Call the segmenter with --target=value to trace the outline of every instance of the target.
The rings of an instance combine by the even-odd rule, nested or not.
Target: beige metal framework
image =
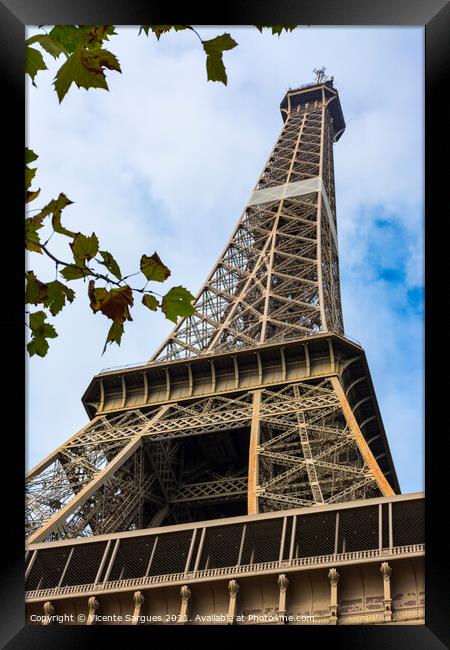
[[[344,337],[340,295],[332,145],[345,129],[337,92],[330,81],[289,91],[280,105],[285,123],[235,231],[195,301],[195,315],[180,322],[148,364],[101,373],[93,379],[82,400],[92,421],[32,470],[27,477],[27,534],[29,544],[129,531],[311,506],[319,507],[375,497],[392,497],[399,488],[362,347]],[[189,553],[198,552],[195,535]],[[185,590],[183,600],[186,607],[190,596]]]
[[[288,383],[284,386],[237,392],[232,396],[218,396],[166,404],[156,408],[138,409],[96,418],[30,474],[27,481],[28,515],[27,528],[30,542],[154,526],[161,523],[210,518],[209,506],[237,502],[238,509],[246,499],[249,513],[393,494],[393,489],[385,477],[364,437],[337,378],[329,377],[321,380]]]

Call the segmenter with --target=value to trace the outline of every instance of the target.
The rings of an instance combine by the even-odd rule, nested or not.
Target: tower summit
[[[396,496],[400,490],[363,348],[345,336],[341,307],[333,148],[346,128],[337,91],[320,69],[315,82],[288,90],[280,104],[283,126],[232,235],[195,299],[195,314],[180,321],[147,364],[101,372],[93,378],[82,399],[91,422],[27,474],[28,587],[30,601],[38,603],[52,596],[76,593],[97,593],[99,589],[126,590],[142,585],[183,581],[180,612],[187,613],[191,582],[244,571],[256,576],[258,563],[273,562],[261,571],[277,571],[278,563],[293,570],[303,557],[331,555],[324,566],[345,552],[373,549],[372,560],[396,543],[395,517],[421,517],[421,499]],[[328,576],[331,582],[330,622],[337,621],[337,572],[333,567]],[[228,583],[229,611],[235,617],[239,587],[234,578]],[[279,576],[280,611],[285,608],[286,576]],[[134,591],[134,611],[141,610],[143,593]],[[411,553],[414,535],[408,529],[404,542]],[[89,600],[90,617],[97,608],[94,595]],[[390,568],[385,561],[384,574],[388,580]],[[389,607],[383,620],[391,620]]]

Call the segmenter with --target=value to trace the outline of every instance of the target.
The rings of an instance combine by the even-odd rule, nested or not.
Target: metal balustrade
[[[393,501],[387,498],[315,508],[305,508],[250,517],[238,517],[228,523],[216,521],[115,534],[98,539],[46,543],[28,546],[26,579],[27,601],[50,597],[159,585],[240,575],[322,567],[342,564],[424,554],[424,498],[419,495],[406,495]]]
[[[425,544],[417,544],[387,549],[374,549],[367,551],[354,552],[304,558],[299,558],[289,561],[268,562],[248,565],[228,567],[185,573],[168,574],[121,580],[109,581],[103,584],[89,584],[75,585],[51,589],[44,589],[26,592],[26,600],[36,600],[49,597],[71,595],[77,593],[114,591],[122,589],[130,589],[151,585],[156,586],[158,585],[184,583],[198,579],[228,577],[243,575],[247,573],[255,574],[262,573],[293,570],[297,568],[319,568],[333,565],[334,566],[361,561],[380,560],[384,561],[401,556],[419,556],[424,554]]]

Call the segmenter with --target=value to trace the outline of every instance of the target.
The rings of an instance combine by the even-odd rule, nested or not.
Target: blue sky
[[[141,255],[157,251],[173,273],[166,286],[185,285],[195,294],[231,234],[281,127],[280,102],[287,88],[311,81],[313,67],[326,66],[339,91],[347,129],[335,148],[336,191],[343,312],[346,333],[364,346],[403,493],[423,490],[423,184],[423,51],[423,28],[302,28],[279,38],[245,27],[199,28],[203,39],[228,31],[240,45],[225,55],[229,86],[206,82],[204,57],[195,34],[181,32],[156,38],[137,37],[137,27],[123,27],[110,43],[110,48],[118,57],[124,74],[107,73],[110,92],[72,88],[60,106],[51,83],[58,65],[47,59],[48,71],[38,73],[36,89],[27,80],[27,144],[39,154],[36,184],[41,187],[41,205],[64,191],[75,203],[64,211],[66,226],[86,233],[95,230],[104,248],[112,251],[124,271],[135,272]],[[103,368],[147,360],[171,329],[171,322],[137,304],[120,347],[110,346],[102,358],[101,353],[108,328],[106,319],[91,312],[82,280],[72,284],[78,298],[54,319],[60,337],[51,341],[48,357],[27,359],[27,468],[33,465],[81,428],[88,421],[80,400],[92,376]],[[27,261],[44,281],[54,279],[54,268],[37,254]],[[53,248],[65,259],[69,256],[66,242]]]

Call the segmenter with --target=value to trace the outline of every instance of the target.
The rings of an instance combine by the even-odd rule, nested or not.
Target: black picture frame
[[[446,532],[447,455],[443,448],[448,433],[443,421],[447,394],[445,375],[447,335],[443,313],[446,294],[442,284],[447,280],[448,243],[441,229],[448,217],[445,211],[447,183],[446,166],[438,153],[448,151],[447,106],[444,99],[449,61],[450,7],[444,0],[302,0],[295,4],[286,0],[274,2],[246,0],[245,5],[229,2],[199,11],[199,5],[170,11],[176,23],[227,25],[290,23],[304,25],[425,26],[425,85],[426,107],[425,132],[425,197],[426,307],[425,348],[426,370],[425,393],[426,415],[425,455],[426,475],[426,626],[344,626],[335,628],[301,627],[264,627],[256,631],[279,643],[294,634],[299,645],[329,643],[365,649],[418,648],[429,650],[449,647],[449,556]],[[1,78],[3,125],[3,199],[8,195],[12,208],[4,213],[2,252],[3,274],[3,317],[0,321],[3,378],[2,443],[2,536],[0,598],[0,643],[7,648],[73,648],[104,640],[111,635],[115,644],[133,642],[137,636],[153,644],[158,640],[191,642],[193,635],[207,637],[210,628],[187,627],[147,628],[27,626],[24,622],[23,531],[23,487],[25,438],[22,432],[22,416],[25,412],[22,327],[23,293],[20,265],[23,236],[20,214],[23,188],[23,127],[25,114],[24,57],[24,25],[43,24],[86,24],[109,23],[126,25],[169,21],[165,5],[129,0],[125,3],[117,0],[4,0],[0,5]],[[225,641],[238,636],[246,643],[254,638],[255,628],[215,627],[216,636]]]

